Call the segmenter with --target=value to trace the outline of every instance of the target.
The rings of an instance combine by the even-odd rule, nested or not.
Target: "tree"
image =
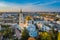
[[[5,38],[12,39],[14,34],[14,30],[13,29],[8,26],[10,25],[2,25],[3,29],[4,28],[1,32],[3,34],[3,38],[4,38],[7,39]]]
[[[33,24],[35,25],[37,30],[39,29],[37,25],[38,24]]]
[[[54,35],[53,40],[57,40],[58,35],[58,31],[53,30],[53,37]]]
[[[51,40],[51,39],[50,35],[46,32],[42,32],[40,35],[40,39],[43,40]]]
[[[28,40],[37,40],[35,38],[31,37],[29,37]]]
[[[29,34],[26,28],[25,27],[22,33],[22,37],[21,40],[27,40],[29,36]]]
[[[60,40],[60,31],[58,34],[58,40]]]

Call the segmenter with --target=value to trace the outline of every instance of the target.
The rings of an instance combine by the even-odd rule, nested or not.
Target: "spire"
[[[22,13],[22,9],[20,9],[20,13]]]

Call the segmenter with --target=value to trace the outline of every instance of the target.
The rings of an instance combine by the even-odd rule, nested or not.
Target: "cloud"
[[[28,3],[30,4],[19,5],[21,4],[10,3],[0,2],[0,10],[5,11],[20,11],[18,10],[23,9],[24,12],[25,10],[27,11],[29,10],[27,9],[32,10],[31,8],[34,8],[32,4]]]
[[[7,3],[6,2],[0,2],[0,11],[11,11],[12,13],[13,11],[18,12],[21,8],[23,11],[25,11],[25,12],[28,11],[28,12],[31,12],[32,11],[32,12],[35,12],[35,11],[59,11],[59,8],[58,9],[57,8],[53,8],[51,9],[51,8],[48,8],[44,6],[53,4],[59,1],[53,1],[53,2],[44,3],[44,4],[33,5],[39,2],[30,3],[21,5],[23,4],[9,3],[7,2]],[[40,2],[40,1],[39,1]]]
[[[60,2],[60,1],[54,1],[52,2],[42,3],[37,2],[33,4],[37,4],[36,7],[37,6],[43,6],[50,5],[55,3]],[[38,4],[36,3],[40,3]]]

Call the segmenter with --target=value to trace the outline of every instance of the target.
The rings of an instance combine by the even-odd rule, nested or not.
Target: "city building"
[[[55,22],[58,24],[60,24],[60,18]]]
[[[60,18],[60,15],[57,14],[56,17]]]
[[[45,19],[43,20],[48,21],[54,21],[56,19],[53,17],[47,17],[49,16],[43,18]]]
[[[2,13],[0,16],[0,24],[8,24],[11,23],[9,24],[17,23],[18,25],[19,21],[18,18],[18,14],[16,13],[11,13],[7,12],[9,13]]]

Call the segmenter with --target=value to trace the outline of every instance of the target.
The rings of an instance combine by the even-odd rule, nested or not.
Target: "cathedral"
[[[27,17],[29,19],[29,16],[26,16],[26,18],[24,18],[24,14],[23,13],[21,8],[19,15],[19,27],[22,29],[24,29],[25,26],[27,29],[28,25],[31,25],[32,24],[32,20],[30,20],[28,22]],[[31,17],[30,17],[31,19],[33,18]]]

